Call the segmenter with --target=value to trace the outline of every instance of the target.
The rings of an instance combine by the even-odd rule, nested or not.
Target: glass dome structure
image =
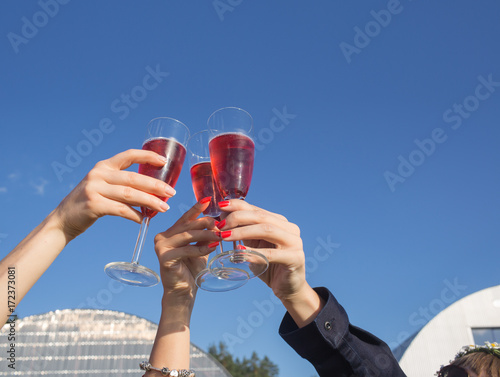
[[[145,373],[139,369],[139,363],[148,359],[155,338],[157,327],[155,323],[139,317],[121,312],[106,310],[80,309],[55,311],[17,319],[15,323],[15,370],[9,368],[6,358],[2,357],[0,376],[12,376],[16,375],[31,376],[72,376],[91,377],[100,376],[141,376]],[[213,357],[191,343],[191,367],[196,373],[196,377],[232,377]],[[9,345],[8,337],[11,325],[5,324],[0,333],[0,344]]]

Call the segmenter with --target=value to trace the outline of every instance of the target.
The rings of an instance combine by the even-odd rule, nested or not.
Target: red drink
[[[217,205],[217,203],[223,200],[219,190],[213,179],[211,163],[209,162],[201,162],[192,166],[190,171],[194,193],[197,200],[198,201],[206,197],[211,197],[212,199],[209,206],[203,213],[208,216],[215,217],[220,216],[220,211]]]
[[[173,140],[165,138],[154,138],[146,141],[143,145],[142,150],[151,150],[167,158],[167,163],[162,167],[155,166],[148,164],[139,164],[139,173],[145,175],[159,179],[170,185],[171,187],[175,187],[176,183],[181,172],[186,153],[185,147],[179,143]],[[143,215],[151,218],[155,216],[157,212],[142,206],[141,209]],[[167,197],[161,197],[162,200],[166,201]]]
[[[224,199],[241,199],[245,198],[248,192],[252,178],[254,158],[254,141],[249,137],[239,133],[224,133],[213,138],[209,143],[209,149],[214,177]]]

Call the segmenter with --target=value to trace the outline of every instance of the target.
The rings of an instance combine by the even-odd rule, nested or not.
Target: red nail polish
[[[247,248],[245,246],[241,245],[237,245],[236,248],[238,250],[246,250]]]
[[[206,197],[202,199],[198,202],[201,204],[204,204],[209,202],[212,198],[210,197]]]
[[[219,242],[213,242],[209,244],[208,247],[209,248],[213,248],[218,246],[219,244]]]
[[[218,203],[218,206],[221,207],[225,207],[229,206],[230,203],[227,199],[226,201],[222,201]]]
[[[226,238],[231,236],[232,231],[222,231],[224,232],[220,232],[221,239],[222,238]]]
[[[226,220],[225,219],[219,222],[216,222],[216,227],[220,229],[224,227],[226,223]]]

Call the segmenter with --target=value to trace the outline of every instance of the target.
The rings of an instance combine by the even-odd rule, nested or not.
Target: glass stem
[[[146,237],[149,225],[150,217],[145,216],[142,220],[140,229],[138,237],[136,243],[133,256],[132,259],[132,263],[137,264],[139,264],[139,262],[144,244]]]

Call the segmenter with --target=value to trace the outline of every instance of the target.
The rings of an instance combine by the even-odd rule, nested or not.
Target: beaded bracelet
[[[165,367],[160,369],[160,368],[153,367],[149,362],[145,361],[139,364],[141,370],[149,371],[152,370],[156,371],[161,372],[161,374],[165,376],[176,377],[195,377],[195,372],[192,370],[188,370],[184,369],[178,370],[175,369],[171,370],[169,368]]]

